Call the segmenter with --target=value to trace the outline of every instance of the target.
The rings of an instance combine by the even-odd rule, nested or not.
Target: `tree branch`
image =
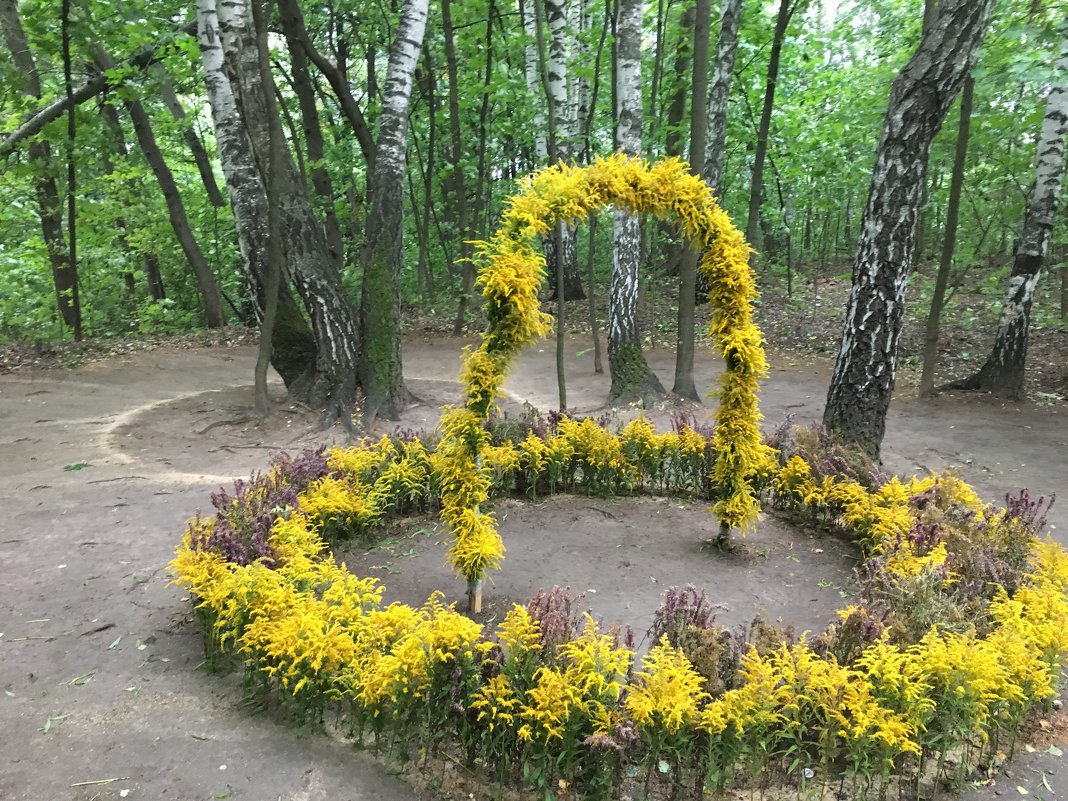
[[[48,124],[58,118],[69,108],[80,104],[100,94],[113,85],[105,74],[98,74],[90,78],[77,90],[68,95],[62,96],[35,112],[20,126],[0,141],[0,159],[11,153],[20,142],[38,133]],[[175,31],[173,36],[165,41],[147,46],[120,63],[119,66],[127,66],[142,70],[159,60],[161,50],[181,35],[193,35],[196,31],[196,22],[192,21]]]

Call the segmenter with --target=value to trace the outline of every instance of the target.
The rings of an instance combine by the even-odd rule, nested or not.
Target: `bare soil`
[[[0,762],[0,799],[397,799],[413,799],[417,793],[372,759],[324,735],[293,731],[244,705],[238,677],[201,670],[202,649],[187,597],[169,582],[166,567],[187,518],[209,508],[209,492],[265,466],[271,453],[330,440],[314,430],[314,414],[283,403],[265,425],[253,422],[251,377],[256,352],[248,345],[209,348],[189,345],[118,353],[68,370],[23,366],[0,375],[0,492],[4,513],[0,534],[0,712],[4,746]],[[664,588],[692,582],[709,590],[726,624],[742,624],[760,608],[802,629],[821,627],[847,590],[852,550],[835,540],[813,538],[768,517],[739,553],[723,555],[700,548],[711,524],[704,510],[669,499],[564,497],[532,503],[499,502],[509,556],[486,596],[497,604],[524,599],[553,584],[569,585],[598,616],[643,632]],[[919,403],[904,388],[891,410],[884,456],[890,469],[907,473],[954,466],[992,501],[1017,488],[1068,497],[1068,431],[1065,404],[1007,404],[969,396]],[[464,588],[443,567],[445,546],[431,521],[412,521],[372,548],[350,549],[349,566],[381,576],[395,597],[418,601],[436,587],[457,599]],[[767,425],[775,426],[789,413],[798,422],[819,419],[829,377],[828,361],[795,351],[771,354],[774,367],[761,396]],[[423,403],[380,429],[433,427],[441,402],[456,398],[461,341],[412,339],[405,348],[405,370]],[[1068,745],[1057,728],[1035,750],[968,799],[977,801],[1027,788],[1033,798],[1068,798],[1068,769],[1044,748]],[[551,342],[524,352],[507,384],[512,409],[524,401],[544,410],[557,404]],[[608,378],[592,373],[588,342],[575,338],[568,346],[568,393],[574,410],[600,414]],[[719,367],[707,352],[698,355],[697,386],[710,390]],[[1050,515],[1055,537],[1068,543],[1068,514],[1063,503]],[[656,349],[650,361],[667,384],[672,373],[673,354]],[[649,414],[662,424],[675,409],[664,407]]]

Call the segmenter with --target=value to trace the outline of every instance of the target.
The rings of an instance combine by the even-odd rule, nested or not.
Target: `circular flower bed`
[[[211,650],[237,656],[256,685],[277,695],[299,717],[320,720],[329,706],[357,738],[407,756],[447,754],[485,772],[486,780],[607,799],[629,784],[670,783],[672,793],[696,796],[737,784],[848,787],[857,795],[882,796],[893,782],[909,798],[927,782],[958,778],[1010,751],[1028,714],[1053,696],[1068,642],[1068,554],[1041,537],[1043,504],[1022,494],[995,510],[954,475],[886,480],[861,459],[809,430],[760,440],[755,381],[765,368],[759,337],[748,316],[754,285],[743,260],[748,250],[703,185],[674,161],[654,166],[616,157],[585,168],[555,167],[535,175],[512,203],[497,237],[482,246],[482,284],[492,328],[466,360],[467,404],[445,414],[436,448],[416,438],[392,438],[277,460],[267,472],[214,497],[216,516],[192,521],[171,568],[191,591]],[[628,637],[572,615],[559,589],[512,609],[492,632],[451,608],[437,592],[421,608],[384,603],[378,581],[355,577],[328,552],[329,540],[369,532],[390,516],[437,508],[457,538],[448,556],[460,576],[476,583],[504,554],[492,516],[480,508],[494,493],[543,494],[562,491],[610,494],[645,492],[709,499],[722,525],[751,524],[761,496],[805,525],[835,528],[858,540],[866,555],[855,600],[818,638],[793,640],[764,625],[739,635],[714,626],[708,601],[697,591],[669,592],[654,619],[654,646],[639,661]],[[713,280],[713,332],[727,363],[715,428],[690,423],[663,434],[641,419],[614,433],[590,421],[561,417],[518,424],[486,420],[508,363],[520,345],[546,330],[534,300],[542,269],[533,239],[558,219],[575,219],[609,201],[654,214],[673,211],[707,251],[701,266]]]

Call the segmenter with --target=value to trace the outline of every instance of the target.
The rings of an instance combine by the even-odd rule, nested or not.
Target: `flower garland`
[[[443,438],[439,451],[453,466],[441,488],[442,516],[457,539],[449,557],[457,573],[467,579],[473,606],[480,604],[481,580],[487,570],[498,566],[505,550],[492,515],[479,510],[489,484],[478,456],[484,440],[483,426],[511,363],[521,349],[550,332],[550,317],[540,312],[537,294],[545,275],[545,259],[536,241],[562,222],[573,224],[611,203],[636,213],[678,218],[685,236],[703,252],[699,267],[709,280],[712,312],[710,333],[727,366],[721,380],[713,446],[717,457],[710,476],[719,493],[712,510],[721,522],[721,532],[754,524],[760,509],[752,478],[771,463],[771,451],[762,443],[757,398],[759,380],[767,371],[761,333],[752,320],[752,305],[757,293],[748,261],[750,248],[715,199],[710,188],[679,159],[667,159],[653,164],[618,153],[585,166],[558,164],[539,171],[521,181],[521,191],[509,199],[498,230],[490,240],[476,243],[476,257],[488,328],[478,348],[466,353],[461,377],[468,398],[464,407],[448,410],[441,423]]]

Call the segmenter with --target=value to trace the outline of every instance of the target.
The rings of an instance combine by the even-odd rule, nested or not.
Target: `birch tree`
[[[400,274],[403,263],[403,221],[408,122],[408,114],[416,66],[425,33],[428,13],[428,0],[407,0],[402,6],[391,50],[383,90],[373,168],[370,180],[370,207],[367,221],[360,322],[363,348],[359,362],[359,377],[364,393],[364,424],[369,427],[378,415],[395,420],[411,397],[403,383],[400,344]]]
[[[1014,258],[1013,266],[1002,305],[992,350],[982,368],[974,375],[957,384],[957,388],[988,391],[1005,398],[1018,399],[1023,395],[1025,365],[1029,340],[1030,314],[1036,287],[1048,253],[1063,179],[1066,133],[1068,129],[1068,23],[1062,30],[1062,49],[1056,64],[1056,78],[1048,96],[1037,146],[1035,181]]]
[[[284,151],[278,176],[279,202],[285,263],[311,321],[315,345],[314,369],[289,389],[292,396],[324,411],[323,425],[339,420],[350,428],[357,383],[356,369],[360,346],[356,312],[342,285],[340,273],[329,255],[305,188],[288,148]],[[217,30],[227,74],[233,76],[231,85],[253,159],[260,193],[264,191],[270,148],[270,120],[264,94],[276,91],[274,86],[265,86],[259,68],[258,50],[248,0],[197,0],[202,19],[217,20]],[[266,227],[266,198],[263,194],[261,209]],[[265,260],[262,276],[267,277]]]
[[[729,92],[734,70],[743,0],[724,0],[718,37],[716,58],[711,75],[707,108],[708,116],[706,150],[702,176],[718,197],[722,199],[726,143]]]
[[[551,117],[550,124],[554,127],[556,147],[549,155],[552,161],[573,159],[576,103],[569,92],[568,49],[568,0],[544,0],[546,23],[549,32],[548,43],[546,91],[551,97],[549,105]],[[553,298],[558,294],[557,273],[563,272],[563,300],[580,300],[585,298],[577,267],[577,240],[575,228],[561,221],[555,239],[559,244],[559,253],[553,253],[548,265],[548,275]],[[557,258],[561,259],[560,269],[553,269]]]
[[[613,266],[611,278],[608,330],[608,351],[611,382],[609,402],[627,402],[640,399],[648,405],[651,398],[664,396],[664,388],[647,363],[642,350],[642,342],[637,319],[641,230],[638,216],[618,206],[613,213]],[[640,157],[642,125],[641,42],[642,0],[619,0],[616,24],[616,46],[615,83],[618,107],[617,111],[616,134],[620,151],[632,157]]]
[[[885,430],[885,422],[896,377],[897,355],[907,283],[913,264],[917,212],[931,144],[974,62],[994,7],[994,0],[942,0],[935,21],[924,34],[916,52],[894,82],[878,148],[854,262],[852,283],[840,348],[825,407],[824,424],[834,433],[878,456]]]

